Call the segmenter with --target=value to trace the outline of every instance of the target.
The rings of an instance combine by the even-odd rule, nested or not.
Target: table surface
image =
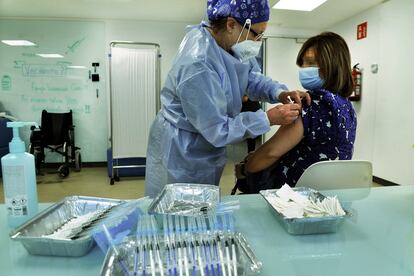
[[[245,235],[256,255],[263,262],[262,275],[281,275],[285,276],[294,275],[377,275],[414,275],[414,186],[386,187],[372,188],[366,197],[352,202],[353,216],[347,219],[337,233],[328,234],[296,236],[288,234],[275,217],[273,213],[260,195],[250,195],[236,196],[240,201],[241,208],[236,213],[236,228]],[[74,275],[99,275],[104,258],[104,254],[96,247],[86,256],[74,258],[68,257],[50,257],[29,255],[19,242],[11,241],[8,235],[10,230],[7,226],[4,205],[0,205],[0,275],[51,275],[55,276]],[[330,194],[343,194],[344,190],[333,190]],[[51,204],[40,204],[40,210],[45,208]]]

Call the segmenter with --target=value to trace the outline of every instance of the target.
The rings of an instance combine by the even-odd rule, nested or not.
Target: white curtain
[[[150,126],[156,115],[157,77],[157,63],[158,53],[156,49],[144,49],[117,47],[113,47],[111,53],[111,81],[112,137],[113,155],[114,159],[120,158],[137,157],[145,157]]]

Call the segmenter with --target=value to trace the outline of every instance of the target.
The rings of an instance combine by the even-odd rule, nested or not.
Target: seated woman
[[[237,168],[246,176],[246,180],[239,180],[239,190],[246,193],[255,193],[264,189],[279,188],[286,183],[293,187],[306,169],[314,163],[326,160],[348,160],[352,158],[356,129],[356,115],[352,105],[347,98],[352,94],[353,84],[351,75],[350,56],[348,46],[342,37],[332,32],[326,32],[309,39],[305,42],[298,54],[296,63],[300,67],[299,76],[302,86],[309,91],[312,99],[311,106],[303,105],[302,113],[294,123],[279,128],[275,135],[254,152],[248,155],[245,161]]]

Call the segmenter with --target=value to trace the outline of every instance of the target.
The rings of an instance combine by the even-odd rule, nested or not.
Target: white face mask
[[[259,54],[262,45],[262,41],[257,41],[247,40],[247,37],[250,30],[251,24],[251,23],[250,19],[247,19],[240,34],[236,43],[231,48],[235,56],[239,58],[242,62],[255,57]],[[244,29],[245,29],[246,25],[250,26],[249,27],[248,32],[244,41],[240,42],[239,41]]]
[[[262,45],[262,41],[259,41],[245,40],[232,46],[232,50],[235,56],[239,58],[241,61],[245,61],[251,58],[252,58],[256,57],[259,53]]]

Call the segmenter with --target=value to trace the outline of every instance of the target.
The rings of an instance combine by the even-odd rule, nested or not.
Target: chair
[[[72,111],[65,113],[50,113],[43,109],[41,119],[41,125],[38,129],[33,126],[31,128],[32,132],[30,138],[29,152],[35,156],[36,168],[37,172],[39,172],[41,163],[45,161],[45,154],[44,150],[45,148],[64,156],[64,162],[58,169],[59,174],[62,178],[69,175],[69,165],[73,164],[76,171],[80,171],[82,166],[80,148],[75,145],[75,136],[72,115]]]
[[[353,189],[344,193],[342,200],[352,200],[364,198],[369,194],[372,183],[372,166],[371,162],[362,160],[334,160],[332,161],[323,161],[315,163],[308,167],[297,182],[296,187],[308,187],[319,191],[337,189]]]

